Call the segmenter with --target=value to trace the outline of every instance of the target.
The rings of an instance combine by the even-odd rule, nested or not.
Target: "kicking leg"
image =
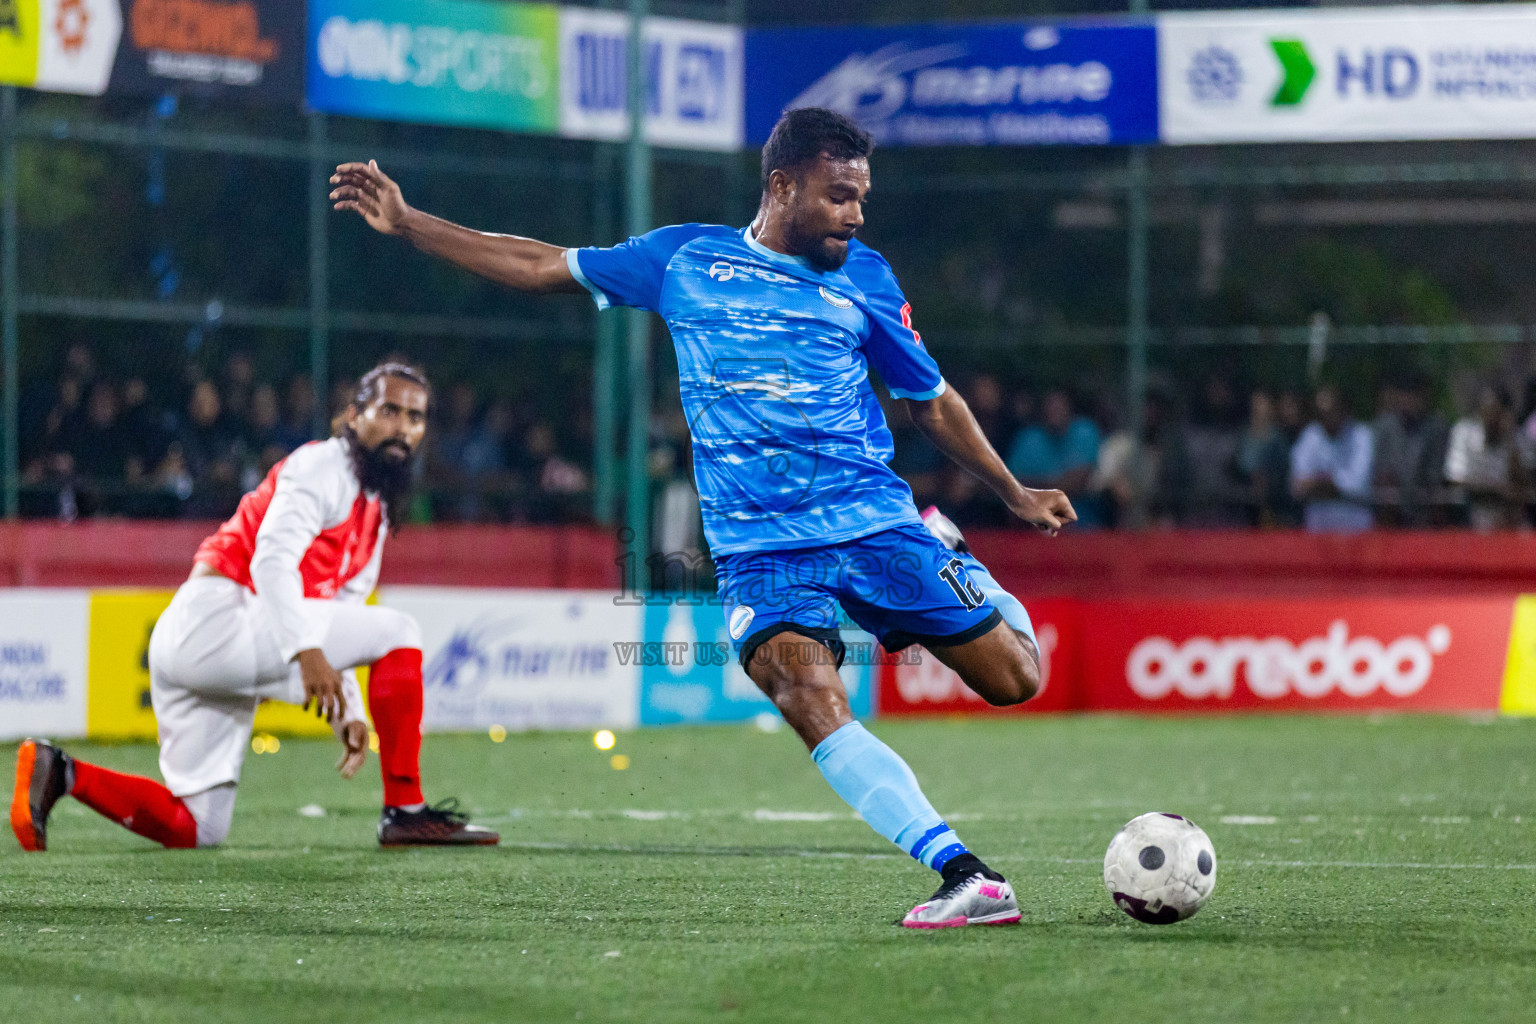
[[[969,852],[928,801],[910,769],[898,754],[853,719],[832,652],[822,643],[788,629],[743,652],[748,674],[774,703],[811,752],[814,762],[832,787],[874,830],[944,877],[943,885],[934,896],[908,913],[902,924],[917,928],[951,927],[975,923],[1002,924],[1019,920],[1016,902],[1009,884]]]

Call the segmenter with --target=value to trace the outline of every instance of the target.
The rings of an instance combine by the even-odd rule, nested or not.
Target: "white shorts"
[[[184,582],[156,624],[149,645],[151,695],[159,730],[161,772],[170,791],[182,797],[238,781],[258,702],[266,698],[302,705],[304,698],[300,669],[282,658],[277,636],[260,601],[243,586],[219,576],[202,576]],[[343,671],[370,664],[394,649],[421,647],[420,629],[411,617],[393,609],[327,600],[304,600],[305,612],[327,623],[321,648],[332,667]],[[347,718],[363,720],[363,709],[348,702]]]

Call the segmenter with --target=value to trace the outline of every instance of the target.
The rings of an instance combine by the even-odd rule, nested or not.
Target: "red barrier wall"
[[[390,539],[383,566],[383,583],[458,586],[607,589],[618,587],[617,544],[611,531],[579,527],[533,527],[447,526],[405,529]],[[199,543],[218,526],[213,522],[170,522],[88,521],[65,525],[50,523],[0,524],[0,586],[127,586],[174,587],[186,578]]]
[[[1206,597],[1216,595],[1280,596],[1446,594],[1511,594],[1536,591],[1536,535],[1388,532],[1342,537],[1287,533],[1223,532],[1085,533],[1048,539],[1023,530],[969,531],[970,544],[999,580],[1027,601],[1047,596],[1098,598],[1117,596]],[[440,526],[404,529],[389,542],[383,580],[394,583],[577,588],[617,587],[617,546],[612,532],[590,527]],[[0,524],[0,585],[102,585],[171,586],[184,579],[197,546],[215,523],[88,521],[67,525],[44,522]]]

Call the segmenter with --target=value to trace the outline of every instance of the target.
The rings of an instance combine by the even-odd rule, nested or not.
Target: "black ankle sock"
[[[941,875],[946,883],[969,877],[979,872],[991,881],[1004,881],[1003,877],[990,869],[972,853],[968,852],[956,856],[947,861],[941,870]]]

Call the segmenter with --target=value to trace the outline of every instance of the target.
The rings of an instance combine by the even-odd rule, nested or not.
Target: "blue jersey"
[[[911,312],[890,267],[878,253],[854,240],[843,268],[823,273],[801,258],[777,253],[758,243],[748,229],[692,224],[661,228],[610,248],[567,249],[568,268],[602,308],[620,304],[659,312],[669,326],[677,354],[682,402],[692,433],[695,474],[707,537],[714,555],[823,546],[862,537],[903,524],[921,524],[909,488],[886,464],[893,454],[893,440],[867,375],[873,364],[894,397],[932,399],[945,391],[943,377],[911,324]]]

